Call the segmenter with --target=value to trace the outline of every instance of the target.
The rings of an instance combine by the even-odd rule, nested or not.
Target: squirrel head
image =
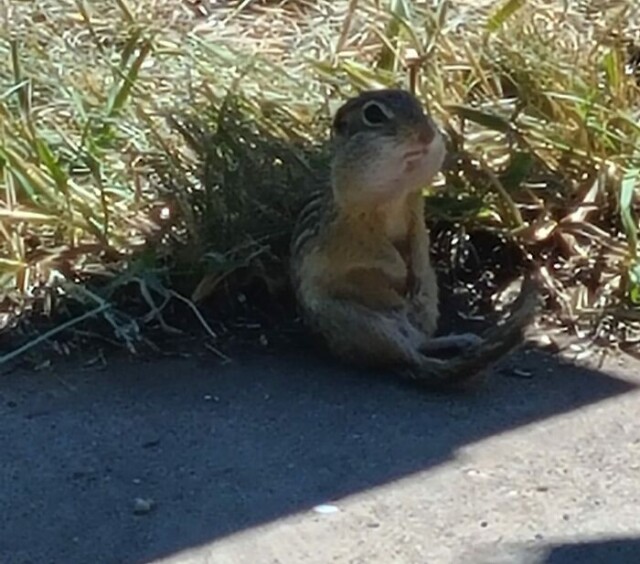
[[[442,166],[445,154],[444,140],[438,128],[429,116],[425,114],[419,101],[411,93],[401,90],[387,89],[364,92],[346,102],[337,112],[333,120],[332,133],[334,152],[332,164],[332,185],[338,203],[380,205],[419,191],[431,182]]]

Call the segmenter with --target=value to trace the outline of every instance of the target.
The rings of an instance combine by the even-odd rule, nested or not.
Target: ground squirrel
[[[332,128],[333,151],[330,187],[314,195],[300,212],[291,241],[291,276],[302,317],[311,330],[322,336],[336,356],[358,363],[403,367],[413,377],[435,385],[458,383],[470,379],[521,341],[521,329],[531,320],[535,306],[531,279],[526,281],[512,313],[504,324],[496,326],[482,337],[470,333],[435,337],[439,314],[438,290],[435,271],[430,261],[430,237],[425,223],[423,190],[441,169],[445,155],[445,146],[442,134],[414,96],[403,90],[389,89],[365,92],[347,101],[335,115]],[[444,348],[458,350],[454,357],[444,359],[433,356]]]

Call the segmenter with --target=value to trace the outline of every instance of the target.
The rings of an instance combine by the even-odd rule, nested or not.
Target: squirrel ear
[[[336,113],[333,120],[332,125],[332,133],[335,135],[342,135],[346,134],[348,129],[347,108],[343,106]]]

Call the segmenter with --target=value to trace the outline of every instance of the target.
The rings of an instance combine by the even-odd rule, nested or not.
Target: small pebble
[[[538,334],[531,338],[532,343],[539,348],[545,350],[557,350],[558,346],[556,342],[548,335],[544,334]]]
[[[314,506],[313,511],[320,514],[331,514],[339,512],[339,510],[336,506],[328,504],[321,504],[321,505]]]
[[[153,510],[155,506],[155,502],[151,499],[147,498],[136,498],[134,501],[133,513],[136,515],[144,515],[149,513]]]
[[[532,378],[533,374],[533,372],[531,371],[520,369],[515,368],[510,370],[510,375],[517,378],[528,379]]]

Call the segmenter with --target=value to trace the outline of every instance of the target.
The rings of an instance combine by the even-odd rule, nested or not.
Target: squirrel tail
[[[456,357],[444,360],[424,356],[424,361],[418,369],[411,372],[410,377],[429,387],[444,389],[463,387],[475,380],[494,363],[520,345],[523,339],[523,332],[535,317],[540,299],[539,286],[535,278],[529,273],[525,277],[518,296],[511,307],[511,312],[504,320],[483,334],[483,342],[464,351]]]

